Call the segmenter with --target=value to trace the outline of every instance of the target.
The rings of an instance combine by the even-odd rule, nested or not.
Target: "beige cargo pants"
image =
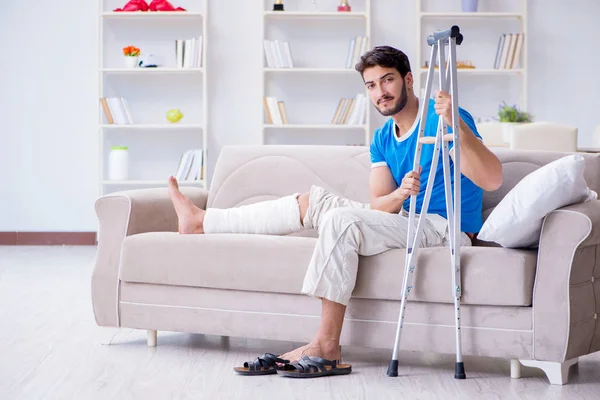
[[[355,285],[358,267],[358,255],[371,256],[391,249],[407,247],[408,223],[408,213],[402,210],[398,215],[370,209],[369,205],[339,197],[318,186],[311,186],[308,209],[303,221],[304,228],[313,228],[320,234],[303,283],[302,293],[317,298],[324,298],[340,304],[347,305]],[[446,219],[436,214],[429,214],[424,222],[424,227],[420,242],[420,247],[449,246],[449,238]],[[463,232],[459,240],[461,246],[471,246],[471,239]]]

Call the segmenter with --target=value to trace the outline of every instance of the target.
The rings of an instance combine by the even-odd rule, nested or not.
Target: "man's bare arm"
[[[502,184],[502,164],[494,153],[489,150],[476,135],[472,131],[465,121],[459,117],[459,128],[461,136],[460,145],[460,166],[461,172],[475,184],[486,191],[493,191],[498,189]],[[450,126],[452,125],[452,109],[451,96],[446,92],[438,91],[435,98],[435,109],[437,114],[443,117],[446,123]],[[454,160],[454,149],[452,149],[449,154]]]
[[[493,191],[498,189],[502,183],[502,165],[496,155],[489,150],[478,137],[476,137],[467,124],[461,118],[459,127],[461,135],[460,148],[461,161],[460,159],[461,172],[479,187],[487,191]],[[454,148],[449,154],[454,160]]]
[[[404,178],[400,187],[398,187],[388,167],[386,166],[380,166],[371,169],[370,178],[370,203],[371,209],[392,213],[398,213],[402,208],[404,201],[412,194],[418,194],[420,186],[419,178],[420,173],[409,172]]]

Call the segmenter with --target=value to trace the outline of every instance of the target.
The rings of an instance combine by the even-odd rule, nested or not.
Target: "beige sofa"
[[[92,302],[97,324],[106,327],[123,327],[149,330],[149,345],[156,345],[156,330],[300,341],[310,341],[319,324],[320,302],[298,293],[316,240],[313,231],[287,236],[225,234],[211,235],[178,235],[176,215],[164,188],[127,191],[101,197],[96,202],[99,230],[96,265],[92,277]],[[566,384],[569,368],[580,356],[600,350],[600,236],[600,200],[557,209],[546,217],[538,250],[508,249],[481,242],[462,250],[462,354],[510,359],[512,377],[519,377],[521,364],[539,367],[545,371],[551,383]],[[369,153],[366,147],[294,146],[236,146],[223,148],[216,165],[210,191],[194,188],[182,189],[198,207],[232,207],[308,190],[311,184],[320,185],[352,199],[368,202]],[[349,305],[341,344],[391,349],[399,313],[405,250],[392,250],[376,256],[361,257],[358,280]],[[455,354],[455,339],[450,267],[447,248],[422,249],[406,314],[401,350]],[[565,155],[558,153],[494,149],[503,164],[504,184],[498,191],[484,194],[484,218],[520,179],[540,166]],[[600,192],[600,155],[585,154],[585,177],[591,189]]]

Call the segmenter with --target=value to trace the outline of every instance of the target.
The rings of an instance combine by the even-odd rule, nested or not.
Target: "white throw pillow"
[[[526,176],[505,196],[488,217],[478,235],[478,239],[497,243],[504,247],[534,247],[538,245],[544,217],[553,210],[572,204],[593,200],[597,198],[597,193],[589,189],[584,179],[583,174],[585,164],[584,159],[581,155],[575,154],[561,158],[542,167]]]

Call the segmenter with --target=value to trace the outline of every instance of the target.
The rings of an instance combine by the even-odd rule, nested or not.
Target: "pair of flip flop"
[[[262,356],[258,356],[255,360],[245,362],[242,367],[233,368],[235,372],[241,375],[262,375],[277,374],[285,377],[296,378],[311,378],[336,375],[346,375],[351,373],[352,366],[348,364],[340,364],[335,360],[329,360],[314,356],[303,355],[301,359],[297,362],[291,363],[287,360],[282,359],[270,353],[266,353]]]

